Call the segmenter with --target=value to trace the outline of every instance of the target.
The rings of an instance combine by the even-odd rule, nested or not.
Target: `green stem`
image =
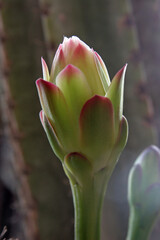
[[[86,193],[87,189],[82,189],[77,185],[76,185],[72,188],[74,188],[74,194],[75,198],[74,202],[75,206],[75,239],[78,240],[88,240],[90,239],[95,240],[99,240],[100,238],[100,227],[99,206],[96,206],[93,189],[89,191],[90,193],[91,194]]]
[[[107,184],[115,165],[117,159],[119,154],[119,147],[117,144],[116,150],[112,152],[107,162],[106,167],[102,168],[97,171],[95,171],[92,165],[88,159],[84,158],[81,154],[77,153],[73,153],[68,155],[64,160],[63,168],[70,181],[73,196],[75,213],[75,240],[100,240],[100,226],[101,220],[102,206],[106,190]]]
[[[101,215],[102,205],[106,188],[108,180],[107,173],[106,174],[106,169],[105,169],[95,174],[94,174],[93,178],[89,179],[89,181],[85,183],[81,186],[78,184],[70,181],[74,200],[75,216],[75,240],[100,240],[100,229]]]

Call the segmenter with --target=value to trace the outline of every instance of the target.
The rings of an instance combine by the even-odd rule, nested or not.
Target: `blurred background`
[[[127,186],[128,172],[138,154],[146,147],[152,144],[160,145],[160,19],[160,0],[0,0],[0,7],[0,233],[6,224],[8,231],[6,237],[17,237],[21,240],[68,240],[73,239],[73,231],[74,221],[72,197],[69,184],[60,164],[52,152],[39,120],[40,105],[34,80],[42,76],[40,57],[43,56],[50,68],[56,49],[65,36],[76,35],[84,41],[101,55],[108,69],[111,78],[127,61],[128,65],[125,87],[125,98],[124,115],[128,118],[130,132],[127,146],[120,159],[110,181],[104,203],[102,225],[102,240],[124,240],[127,232],[128,217]],[[151,236],[151,240],[158,240],[160,235],[160,218],[155,225]]]

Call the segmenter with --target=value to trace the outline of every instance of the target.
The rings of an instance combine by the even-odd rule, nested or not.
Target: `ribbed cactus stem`
[[[41,75],[40,60],[41,56],[46,58],[46,54],[41,26],[39,6],[37,0],[17,0],[13,1],[5,0],[1,10],[6,39],[5,46],[5,51],[7,58],[8,68],[3,68],[3,70],[8,77],[7,81],[11,94],[11,98],[5,98],[1,94],[3,106],[9,103],[10,107],[4,111],[13,111],[15,116],[15,122],[11,122],[11,127],[16,122],[17,125],[21,132],[15,132],[15,142],[18,138],[18,143],[24,159],[28,167],[24,169],[23,177],[28,174],[30,188],[35,199],[37,208],[33,209],[30,203],[26,206],[28,207],[35,211],[37,209],[38,215],[37,219],[40,232],[41,239],[49,239],[51,236],[57,239],[71,239],[73,226],[72,219],[72,201],[70,195],[70,190],[68,186],[64,175],[55,156],[53,156],[51,162],[51,150],[45,138],[42,133],[42,128],[40,124],[38,115],[40,108],[37,97],[37,93],[33,79]],[[23,225],[23,220],[21,223],[17,222],[17,226]],[[28,234],[32,227],[27,227]],[[6,170],[2,170],[7,178]],[[32,220],[28,222],[34,226]],[[52,186],[52,191],[47,187]],[[16,181],[21,179],[17,176]],[[57,200],[58,199],[65,199],[65,201]],[[33,239],[30,237],[26,237],[26,239]],[[25,208],[19,208],[20,211]],[[24,239],[23,237],[19,237],[19,239]],[[61,230],[63,226],[63,233]],[[12,184],[13,180],[9,183]],[[37,147],[38,145],[43,147]],[[25,195],[24,193],[22,201]]]
[[[52,5],[51,1],[45,0],[39,0],[40,5],[41,15],[42,26],[44,34],[45,42],[47,50],[48,57],[50,61],[52,60],[54,51],[55,51],[56,46],[57,42],[56,34],[55,23],[52,19],[52,15],[54,14]]]
[[[2,219],[3,225],[6,220],[7,226],[5,227],[10,228],[9,236],[12,235],[25,240],[29,239],[32,240],[38,238],[38,231],[36,221],[36,215],[34,202],[31,193],[27,177],[27,167],[25,164],[20,144],[20,141],[22,138],[21,132],[19,130],[16,119],[14,111],[14,102],[12,97],[10,88],[9,83],[9,67],[7,59],[6,47],[7,41],[3,41],[3,44],[0,45],[0,59],[1,65],[0,80],[0,129],[1,133],[0,140],[0,155],[1,159],[0,164],[0,180],[4,187],[10,192],[13,197],[15,206],[12,206],[15,216],[9,216],[14,219],[16,215],[16,220],[18,224],[14,226],[10,219]],[[0,27],[2,36],[5,36],[2,16],[0,13]],[[6,204],[7,210],[3,208],[0,212],[2,218],[5,211],[9,214],[11,206]],[[8,202],[8,199],[1,199],[1,205],[4,201]],[[1,191],[0,195],[2,195]]]

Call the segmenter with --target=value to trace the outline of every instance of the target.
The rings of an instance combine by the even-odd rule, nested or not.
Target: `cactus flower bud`
[[[65,37],[63,42],[59,47],[54,58],[50,75],[45,61],[42,58],[43,79],[37,79],[37,86],[42,107],[41,120],[44,127],[50,136],[50,141],[56,153],[63,163],[65,156],[74,152],[78,152],[91,161],[93,168],[97,171],[105,167],[108,163],[111,153],[120,147],[119,151],[123,150],[127,137],[127,122],[122,114],[123,110],[123,92],[124,78],[126,69],[126,65],[116,74],[111,83],[109,77],[106,67],[100,56],[77,37],[67,38]]]
[[[128,233],[127,240],[148,239],[152,228],[155,221],[159,215],[160,211],[160,150],[155,146],[150,146],[142,152],[135,162],[131,170],[129,175],[128,188],[128,198],[130,206],[130,214],[129,229]]]
[[[51,73],[49,75],[48,67],[42,58],[43,79],[38,79],[36,83],[42,108],[40,115],[40,119],[48,137],[50,143],[56,155],[62,162],[64,169],[72,184],[74,182],[82,187],[86,181],[92,182],[94,176],[97,182],[102,185],[102,196],[107,181],[116,163],[118,158],[126,143],[128,134],[127,122],[123,114],[123,93],[125,73],[127,64],[115,75],[111,83],[105,64],[99,55],[77,37],[74,36],[70,38],[65,37],[63,43],[59,47],[55,55],[51,69]],[[90,240],[99,239],[96,233],[92,238],[90,234]],[[99,191],[99,186],[95,184],[96,191]],[[96,204],[100,204],[101,201],[96,201]],[[81,238],[86,240],[83,234]]]

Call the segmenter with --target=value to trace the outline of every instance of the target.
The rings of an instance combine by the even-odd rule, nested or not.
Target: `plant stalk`
[[[80,185],[70,180],[73,195],[75,214],[75,240],[100,240],[100,231],[102,207],[106,188],[110,174],[107,174],[107,172],[106,168],[97,173],[90,179],[82,185]]]

